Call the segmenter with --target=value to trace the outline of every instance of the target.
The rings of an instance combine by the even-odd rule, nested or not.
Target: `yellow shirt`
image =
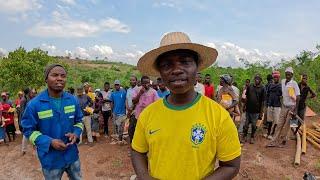
[[[87,95],[91,98],[92,101],[95,101],[95,93],[90,92],[89,91]]]
[[[161,99],[155,102],[146,108],[139,117],[132,144],[132,148],[138,152],[143,153],[147,153],[148,157],[149,172],[152,177],[159,179],[201,179],[211,174],[214,170],[215,160],[228,161],[235,159],[241,155],[241,149],[236,128],[227,111],[215,102],[208,98],[198,94],[197,98],[189,105],[181,107],[170,105],[165,99]]]

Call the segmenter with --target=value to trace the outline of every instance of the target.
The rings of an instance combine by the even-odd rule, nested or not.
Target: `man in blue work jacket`
[[[83,128],[82,120],[83,116],[79,103],[74,96],[64,91],[66,81],[67,73],[63,66],[58,64],[52,64],[47,67],[45,71],[45,80],[47,84],[47,89],[29,102],[22,118],[23,133],[37,148],[38,157],[41,163],[43,174],[46,180],[53,180],[60,179],[65,171],[68,175],[71,180],[78,180],[82,178],[80,167],[80,162],[78,152],[77,143]]]

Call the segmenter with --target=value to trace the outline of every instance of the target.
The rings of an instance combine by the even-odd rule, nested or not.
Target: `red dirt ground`
[[[269,141],[262,137],[262,131],[260,130],[255,145],[245,144],[242,148],[242,153],[241,169],[236,179],[240,180],[271,179],[302,179],[304,172],[308,171],[318,176],[320,175],[320,150],[314,148],[312,145],[308,144],[306,155],[302,155],[300,166],[296,167],[293,164],[295,152],[295,141],[291,140],[285,148],[280,148],[268,149],[263,146]],[[83,177],[84,180],[91,179],[128,179],[134,174],[130,159],[128,155],[129,146],[109,145],[110,140],[101,137],[99,142],[92,147],[85,145],[79,146]],[[0,147],[0,179],[28,179],[32,180],[39,179],[43,179],[39,162],[32,147],[29,145],[27,155],[21,156],[20,146],[21,136],[16,141],[7,146],[1,144]],[[315,121],[319,116],[308,118],[308,124]],[[65,175],[63,179],[67,179]]]

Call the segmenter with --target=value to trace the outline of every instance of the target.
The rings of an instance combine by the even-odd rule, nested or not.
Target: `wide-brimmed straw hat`
[[[180,49],[184,49],[191,50],[197,53],[199,59],[198,70],[200,71],[208,67],[213,64],[216,60],[218,53],[216,49],[199,44],[192,43],[188,35],[182,32],[172,32],[163,36],[160,43],[160,47],[152,50],[143,55],[139,60],[137,65],[138,69],[143,75],[158,76],[159,73],[155,66],[155,62],[159,55],[171,51]]]

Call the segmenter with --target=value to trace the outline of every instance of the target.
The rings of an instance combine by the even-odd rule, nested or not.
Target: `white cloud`
[[[270,61],[271,65],[275,65],[277,63],[281,61],[281,59],[286,59],[290,58],[286,55],[281,53],[275,52],[262,52],[258,49],[249,49],[243,48],[233,43],[227,42],[209,42],[211,43],[207,43],[206,42],[207,46],[212,47],[217,49],[219,55],[218,56],[217,61],[218,65],[226,67],[230,66],[231,67],[243,67],[244,65],[240,60],[240,59],[244,59],[250,62],[251,63],[261,62],[265,62]]]
[[[8,53],[8,51],[2,48],[0,48],[0,57],[3,57],[7,55]]]
[[[113,50],[110,46],[104,45],[94,45],[94,46],[89,48],[89,49],[91,56],[99,57],[101,58],[108,57],[113,54]]]
[[[77,4],[76,3],[75,0],[59,0],[62,2],[66,4],[73,5]]]
[[[86,49],[82,47],[76,47],[76,48],[73,53],[73,56],[78,58],[82,58],[85,59],[90,58],[90,56],[87,49]]]
[[[216,48],[216,47],[215,43],[207,43],[207,46],[214,48]]]
[[[131,53],[126,53],[125,55],[130,58],[134,58],[135,56],[135,54]]]
[[[102,28],[106,28],[112,31],[124,33],[126,33],[130,32],[130,28],[126,25],[122,23],[118,20],[113,18],[108,18],[104,20],[102,20],[100,21],[100,25]]]
[[[0,12],[8,13],[9,14],[24,13],[30,11],[37,10],[35,9],[39,9],[43,6],[39,3],[39,0],[0,0]]]
[[[67,13],[63,13],[58,11],[52,11],[52,22],[44,22],[42,21],[38,23],[33,27],[28,30],[27,33],[34,36],[43,37],[49,37],[72,38],[77,38],[94,36],[101,32],[108,31],[123,33],[127,33],[130,32],[130,28],[126,25],[118,20],[113,18],[109,18],[103,19],[97,21],[95,20],[89,21],[72,19]]]
[[[106,56],[109,60],[111,58],[114,53],[113,49],[109,46],[105,45],[96,45],[88,47],[81,47],[79,46],[73,49],[74,50],[68,50],[70,49],[65,50],[58,48],[54,45],[43,43],[40,47],[42,50],[47,51],[49,55],[56,56],[67,56],[72,58],[89,59],[94,59],[98,58],[99,59],[104,59]]]
[[[44,42],[41,46],[41,49],[50,51],[54,51],[53,52],[57,49],[56,46],[52,45],[49,45],[45,43]]]

